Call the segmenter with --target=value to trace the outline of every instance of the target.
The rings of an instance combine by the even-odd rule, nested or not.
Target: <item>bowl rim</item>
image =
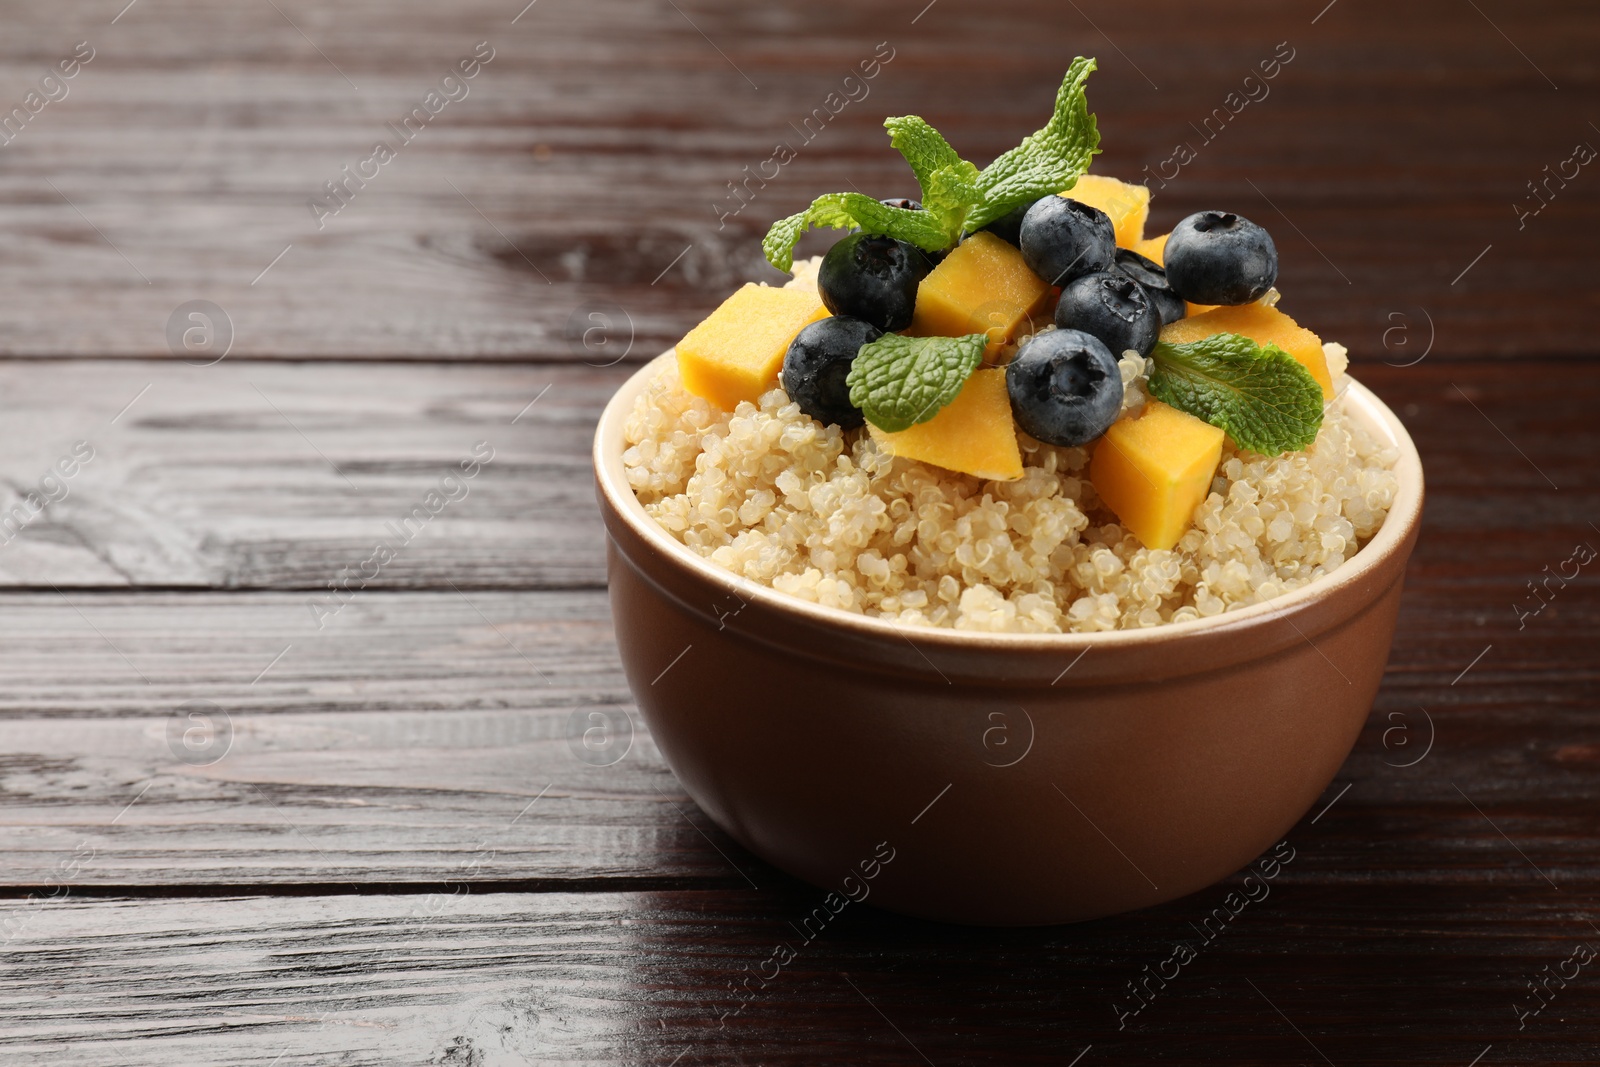
[[[1204,618],[1146,628],[1075,633],[1033,633],[970,631],[908,625],[806,601],[726,570],[674,538],[645,511],[628,482],[622,460],[624,423],[638,395],[676,353],[670,348],[638,368],[610,397],[597,423],[593,447],[593,462],[598,489],[615,514],[646,544],[681,567],[746,602],[755,602],[778,613],[871,638],[904,639],[915,635],[919,644],[971,650],[1069,652],[1097,648],[1147,648],[1193,635],[1247,626],[1324,599],[1338,590],[1363,581],[1403,548],[1420,519],[1423,501],[1423,474],[1418,449],[1398,418],[1378,397],[1348,373],[1334,402],[1345,403],[1347,412],[1400,451],[1395,467],[1400,488],[1381,528],[1367,544],[1332,572],[1301,587],[1258,604]]]

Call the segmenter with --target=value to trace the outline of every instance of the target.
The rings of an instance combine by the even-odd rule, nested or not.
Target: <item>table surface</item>
[[[1576,146],[1599,144],[1595,12],[1584,0],[1243,1],[1202,17],[1184,3],[738,3],[733,0],[482,0],[331,3],[67,0],[0,5],[0,110],[18,107],[0,140],[0,515],[16,515],[0,554],[0,1061],[72,1064],[1137,1064],[1583,1064],[1600,1056],[1600,916],[1600,599],[1595,569],[1548,581],[1600,537],[1600,364],[1593,341],[1600,178],[1574,161]],[[1069,927],[1000,931],[939,926],[851,908],[737,1016],[734,985],[820,896],[743,852],[688,803],[633,710],[612,639],[587,447],[598,409],[632,367],[668,345],[742,279],[775,277],[757,249],[765,224],[827,189],[912,190],[878,123],[917,111],[980,162],[1037,126],[1069,58],[1099,55],[1090,95],[1106,142],[1100,172],[1154,178],[1153,233],[1202,206],[1239,209],[1271,227],[1282,253],[1285,308],[1352,350],[1356,373],[1405,418],[1425,458],[1429,498],[1386,679],[1355,751],[1317,806],[1287,835],[1298,856],[1271,889],[1133,1017],[1126,989],[1223,899],[1226,884],[1148,911]],[[477,478],[375,577],[334,589],[479,441],[494,451]],[[631,748],[609,767],[574,758],[572,713],[585,707],[632,713]],[[738,211],[729,191],[782,140],[797,155]],[[826,103],[873,54],[887,56],[863,99]],[[1244,79],[1273,55],[1290,57],[1268,83]],[[374,175],[366,163],[380,138],[397,146]],[[391,129],[420,106],[429,110],[404,141]],[[472,80],[445,80],[477,52]]]

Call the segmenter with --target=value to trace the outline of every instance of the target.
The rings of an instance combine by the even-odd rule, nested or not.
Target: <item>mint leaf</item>
[[[793,248],[805,230],[816,225],[847,229],[854,224],[853,218],[844,210],[842,199],[846,194],[828,194],[816,199],[806,210],[774,222],[762,242],[764,256],[777,269],[787,272],[793,268]]]
[[[1099,149],[1099,137],[1095,118],[1088,110],[1084,87],[1090,73],[1096,69],[1096,60],[1079,57],[1072,62],[1057,94],[1054,113],[1048,125],[1026,138],[1018,147],[1006,152],[981,172],[979,181],[984,201],[967,219],[967,227],[978,230],[1021,204],[1072,188]]]
[[[1267,456],[1304,449],[1315,441],[1323,419],[1323,393],[1309,371],[1285,351],[1274,345],[1261,346],[1247,337],[1225,333],[1184,344],[1158,343],[1152,354],[1155,365],[1149,377],[1150,392],[1161,401],[1224,429],[1238,445]]]
[[[891,145],[899,151],[910,166],[918,183],[924,205],[928,203],[932,176],[942,168],[962,163],[962,159],[941,134],[920,117],[915,115],[886,118],[883,125],[890,133]]]
[[[851,403],[863,412],[867,420],[885,432],[897,432],[929,420],[954,398],[980,363],[989,339],[986,334],[978,333],[959,337],[909,337],[891,333],[861,347],[846,378]]]
[[[774,267],[785,272],[792,270],[794,246],[805,231],[813,226],[846,229],[857,226],[867,233],[883,234],[903,240],[929,251],[937,251],[949,247],[953,240],[946,232],[938,216],[927,210],[913,211],[892,207],[859,193],[829,193],[818,198],[804,211],[777,221],[772,225],[762,243],[765,256]]]
[[[955,244],[964,228],[970,211],[982,201],[983,195],[977,183],[980,171],[970,162],[961,161],[941,168],[931,176],[929,185],[924,191],[924,208],[937,217],[947,237],[947,245]]]
[[[767,261],[782,271],[792,270],[794,246],[805,231],[815,225],[846,229],[857,226],[866,233],[887,235],[934,252],[954,247],[963,232],[979,229],[1023,203],[1072,188],[1100,148],[1095,118],[1088,111],[1083,85],[1096,66],[1094,59],[1075,58],[1061,85],[1050,122],[982,171],[960,157],[940,133],[917,115],[885,119],[892,145],[904,156],[918,182],[924,210],[914,211],[891,207],[860,193],[833,193],[817,198],[807,210],[774,222],[762,243]]]
[[[915,115],[886,118],[884,125],[890,132],[891,143],[905,158],[917,180],[924,209],[936,217],[946,236],[945,248],[954,245],[963,231],[970,210],[983,200],[983,192],[978,183],[979,172],[976,166],[962,159],[938,131],[921,118]]]

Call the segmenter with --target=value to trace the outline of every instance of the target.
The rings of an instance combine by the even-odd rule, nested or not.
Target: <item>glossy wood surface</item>
[[[86,40],[94,55],[0,150],[0,517],[40,490],[59,498],[0,544],[0,1061],[75,1064],[1116,1064],[1588,1064],[1599,1056],[1600,926],[1600,581],[1574,550],[1600,544],[1600,356],[1592,340],[1600,177],[1564,162],[1600,139],[1600,16],[1580,0],[1181,4],[570,0],[355,3],[78,0],[0,7],[0,115]],[[822,896],[745,854],[686,801],[633,709],[612,637],[588,452],[595,416],[630,366],[668,346],[741,280],[773,277],[756,244],[767,223],[823,191],[913,192],[879,125],[884,114],[921,113],[981,163],[1038,126],[1064,64],[1078,52],[1100,57],[1090,93],[1105,141],[1099,172],[1154,179],[1153,233],[1202,206],[1237,209],[1271,228],[1283,257],[1284,308],[1351,349],[1356,373],[1405,419],[1423,454],[1429,498],[1386,679],[1356,750],[1325,797],[1287,837],[1295,858],[1225,925],[1214,915],[1243,877],[1147,912],[1061,929],[992,931],[913,923],[854,903],[810,940],[799,930]],[[483,41],[494,57],[370,180],[320,221],[308,206]],[[486,447],[493,455],[377,575],[349,578],[443,477]],[[232,325],[187,349],[169,345],[169,320],[195,299],[216,303]],[[1284,41],[1294,57],[1224,126],[1204,123]],[[808,141],[803,124],[860,61],[893,55]],[[798,152],[736,215],[729,191],[781,141]],[[580,743],[592,709],[616,727],[602,760]],[[81,441],[93,457],[58,475]],[[771,976],[778,942],[797,956]]]

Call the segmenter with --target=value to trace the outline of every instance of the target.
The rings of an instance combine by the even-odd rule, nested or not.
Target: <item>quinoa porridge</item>
[[[777,387],[727,413],[682,389],[676,367],[668,365],[640,396],[626,423],[624,463],[630,484],[651,517],[694,552],[745,578],[819,604],[917,626],[979,631],[1088,632],[1144,627],[1214,615],[1260,602],[1326,575],[1354,554],[1380,527],[1397,492],[1396,454],[1344,413],[1342,398],[1332,401],[1312,447],[1267,458],[1226,444],[1208,496],[1195,513],[1193,524],[1172,550],[1147,549],[1101,504],[1086,474],[1090,449],[1044,445],[1018,432],[1025,473],[1015,481],[988,481],[882,452],[866,431],[826,426],[803,414]],[[1125,410],[1144,403],[1138,355],[1124,355]],[[815,261],[799,264],[791,286],[814,285]],[[1343,349],[1329,344],[1330,362],[1343,385]]]

